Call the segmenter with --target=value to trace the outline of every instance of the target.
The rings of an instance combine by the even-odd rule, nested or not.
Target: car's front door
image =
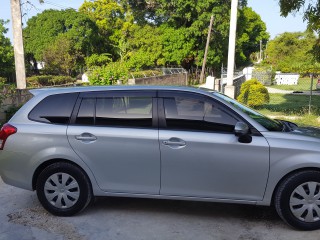
[[[108,192],[125,193],[150,194],[159,194],[160,182],[160,154],[158,142],[158,136],[157,119],[152,116],[156,114],[156,93],[149,91],[107,91],[96,93],[81,93],[76,105],[72,119],[67,131],[69,141],[73,149],[78,155],[91,169],[101,189]]]
[[[264,136],[252,136],[252,143],[240,143],[233,132],[235,123],[242,120],[227,107],[209,98],[200,95],[184,93],[161,92],[159,103],[160,126],[159,135],[159,141],[161,153],[161,188],[160,193],[164,195],[177,196],[256,201],[263,198],[269,171],[269,146]]]

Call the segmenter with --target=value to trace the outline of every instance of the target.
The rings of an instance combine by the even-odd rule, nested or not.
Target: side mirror
[[[242,136],[247,135],[249,132],[249,128],[247,124],[242,122],[237,122],[234,129],[235,135],[239,137]]]
[[[252,137],[249,133],[249,126],[245,123],[241,122],[237,122],[234,129],[235,135],[239,137],[238,141],[241,143],[251,143],[252,141]]]

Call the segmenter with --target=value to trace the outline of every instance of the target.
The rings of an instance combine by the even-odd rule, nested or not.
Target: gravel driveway
[[[40,206],[35,193],[5,185],[0,178],[0,239],[28,240],[34,239],[38,240],[67,239],[90,239],[97,240],[101,239],[114,240],[151,240],[155,239],[164,240],[208,240],[212,239],[223,240],[258,240],[262,239],[293,240],[320,240],[320,231],[307,232],[295,231],[282,222],[272,208],[240,205],[194,202],[115,198],[99,198],[83,212],[77,216],[65,218],[50,215]]]

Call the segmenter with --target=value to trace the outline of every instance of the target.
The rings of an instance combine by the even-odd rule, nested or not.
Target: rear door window
[[[139,93],[134,94],[122,94],[118,92],[113,95],[109,92],[104,98],[101,94],[94,97],[91,94],[90,98],[84,97],[81,101],[80,107],[75,120],[75,124],[80,125],[112,126],[127,127],[153,127],[153,95],[141,94],[140,96]]]
[[[152,97],[116,97],[114,98],[105,98],[97,99],[96,112],[96,120],[95,124],[102,126],[121,126],[152,127]]]
[[[68,124],[76,101],[79,93],[67,93],[65,94],[59,94],[51,95],[47,97],[37,104],[29,114],[29,119],[34,121],[46,123],[59,124]]]

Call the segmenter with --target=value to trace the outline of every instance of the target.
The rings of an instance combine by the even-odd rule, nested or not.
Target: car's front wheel
[[[62,216],[68,216],[73,215],[83,210],[88,205],[92,198],[92,193],[90,181],[83,171],[79,168],[72,164],[64,162],[57,162],[45,168],[40,174],[37,180],[36,188],[38,199],[46,210],[55,215]]]
[[[281,218],[290,225],[296,228],[303,230],[314,230],[320,228],[320,172],[311,170],[296,173],[290,176],[283,181],[278,188],[276,192],[274,201],[276,210]]]

